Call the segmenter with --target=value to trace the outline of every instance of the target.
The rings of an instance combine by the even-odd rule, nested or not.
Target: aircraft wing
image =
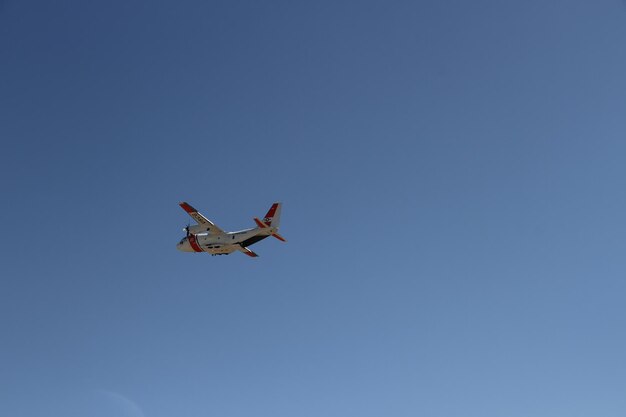
[[[199,224],[207,227],[208,231],[212,234],[224,234],[223,230],[217,226],[194,208],[186,202],[182,202],[178,204]]]
[[[258,255],[257,254],[246,247],[240,246],[238,249],[238,250],[247,255],[251,257],[258,257]]]

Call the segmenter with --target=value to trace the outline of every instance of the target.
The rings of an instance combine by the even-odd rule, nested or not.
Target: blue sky
[[[214,2],[194,1],[24,2],[0,1],[0,187],[3,197],[0,250],[0,414],[15,417],[48,416],[382,416],[623,416],[626,411],[626,163],[626,7],[622,1],[422,1]],[[266,240],[254,246],[258,259],[180,253],[174,248],[189,218],[176,204],[185,199],[226,230],[247,227],[277,199],[284,202],[281,232],[289,241]]]

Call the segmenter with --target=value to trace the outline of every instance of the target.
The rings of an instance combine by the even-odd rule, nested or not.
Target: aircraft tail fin
[[[270,208],[266,214],[263,219],[263,223],[278,229],[280,222],[280,218],[282,206],[282,203],[276,201]]]

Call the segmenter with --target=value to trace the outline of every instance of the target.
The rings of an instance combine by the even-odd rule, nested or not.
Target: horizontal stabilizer
[[[277,233],[273,233],[272,236],[283,242],[286,242],[286,239],[282,237],[282,236]]]
[[[254,218],[254,220],[258,227],[261,229],[269,228],[270,226],[259,219],[258,218]],[[286,239],[282,237],[282,236],[275,232],[274,232],[270,235],[281,241],[286,242]]]
[[[254,220],[258,227],[264,229],[262,228],[266,228],[270,227],[259,219],[255,217]]]

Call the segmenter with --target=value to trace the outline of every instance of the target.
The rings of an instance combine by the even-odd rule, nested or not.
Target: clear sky
[[[27,1],[0,1],[0,231],[0,417],[325,416],[532,417],[622,416],[626,415],[626,5],[621,0],[334,1]],[[289,243],[268,239],[252,247],[260,258],[181,253],[174,249],[189,218],[176,204],[185,199],[227,231],[253,226],[252,217],[263,215],[273,201],[284,201],[281,232]]]

